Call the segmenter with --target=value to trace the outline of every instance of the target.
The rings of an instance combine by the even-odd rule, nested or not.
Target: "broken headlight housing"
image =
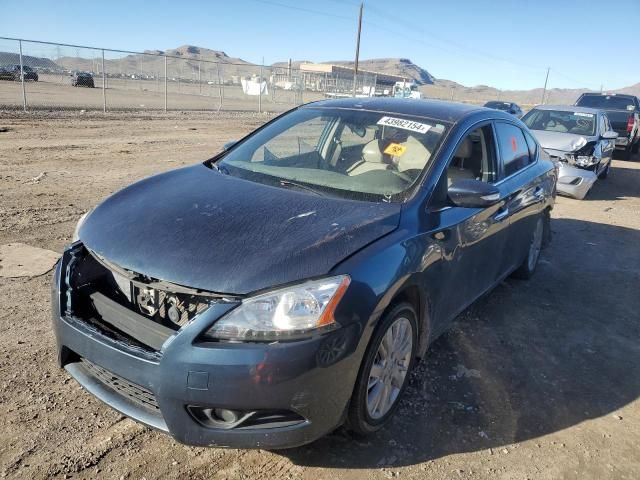
[[[589,167],[594,165],[599,162],[598,158],[592,155],[573,155],[569,154],[565,156],[570,162],[575,164],[580,167]]]
[[[305,337],[320,329],[329,328],[335,325],[334,311],[350,283],[350,277],[342,275],[323,279],[311,281],[262,294],[243,300],[241,304],[217,321],[203,335],[203,339],[212,340],[241,341],[271,341],[288,340]]]
[[[596,143],[594,142],[589,142],[578,150],[570,154],[566,154],[566,158],[572,163],[576,164],[577,166],[585,168],[590,167],[598,163],[600,159],[594,155]]]

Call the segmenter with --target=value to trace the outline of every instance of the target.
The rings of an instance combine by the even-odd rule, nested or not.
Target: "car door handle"
[[[502,207],[493,217],[493,219],[497,222],[501,222],[507,218],[509,217],[510,212],[508,207]]]

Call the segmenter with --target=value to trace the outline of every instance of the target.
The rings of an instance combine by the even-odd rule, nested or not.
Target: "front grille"
[[[160,410],[153,393],[147,389],[131,382],[95,364],[84,358],[80,358],[80,363],[90,375],[107,387],[139,406],[155,414],[160,414]]]
[[[103,270],[104,274],[108,279],[113,292],[109,288],[101,292],[114,300],[118,299],[130,309],[176,331],[186,324],[197,315],[205,311],[210,305],[209,300],[201,296],[176,292],[156,285],[157,282],[140,281],[146,277],[134,272],[127,272],[94,253],[90,252],[88,256],[89,260],[94,260],[98,267]]]
[[[64,280],[61,290],[65,292],[61,304],[61,314],[70,321],[81,322],[138,354],[160,354],[163,343],[190,321],[209,308],[211,304],[218,300],[211,294],[202,294],[198,291],[175,285],[122,269],[79,244],[64,253],[68,260]]]

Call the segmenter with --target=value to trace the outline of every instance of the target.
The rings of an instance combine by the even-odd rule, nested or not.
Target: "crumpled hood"
[[[147,178],[116,193],[95,208],[81,226],[79,236],[86,246],[116,265],[155,278],[186,286],[220,293],[243,294],[270,287],[326,274],[340,261],[375,240],[397,228],[401,209],[400,204],[363,202],[330,198],[258,184],[222,174],[200,164]]]
[[[562,152],[572,152],[581,148],[589,142],[596,140],[596,137],[579,135],[575,134],[537,130],[531,130],[531,132],[545,150],[554,150]]]

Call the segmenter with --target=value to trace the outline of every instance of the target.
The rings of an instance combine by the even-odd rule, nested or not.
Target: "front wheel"
[[[390,310],[384,317],[376,330],[370,343],[357,379],[347,416],[347,428],[360,435],[370,434],[380,429],[392,416],[407,385],[408,374],[414,362],[417,345],[417,318],[414,308],[408,303],[400,303]]]
[[[543,215],[539,216],[536,222],[533,233],[531,238],[527,255],[523,262],[513,273],[514,278],[527,279],[532,278],[538,263],[540,252],[542,248],[545,235],[545,223],[548,219],[548,212]]]

